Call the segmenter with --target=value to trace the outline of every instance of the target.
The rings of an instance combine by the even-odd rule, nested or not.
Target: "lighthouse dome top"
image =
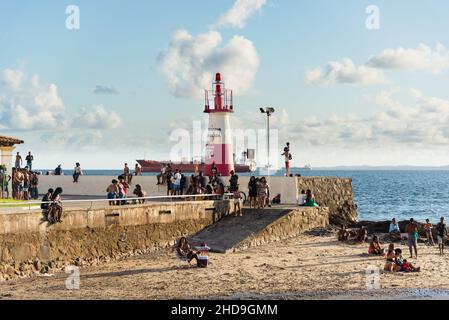
[[[217,72],[215,76],[215,80],[212,84],[212,90],[205,90],[205,113],[234,113],[233,96],[233,91],[229,89],[226,89],[225,84],[222,80],[221,73]]]

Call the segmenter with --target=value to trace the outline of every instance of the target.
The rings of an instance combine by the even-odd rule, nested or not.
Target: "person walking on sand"
[[[418,227],[416,223],[413,218],[411,218],[409,223],[406,227],[406,230],[405,230],[408,235],[408,243],[410,254],[410,258],[413,258],[413,248],[415,253],[416,258],[418,257],[417,242],[419,235],[418,231]]]
[[[428,245],[433,246],[435,245],[432,232],[433,226],[429,219],[426,219],[426,224],[424,226],[424,230],[425,230],[428,242]]]
[[[448,235],[448,231],[446,226],[444,217],[442,217],[441,216],[440,221],[437,226],[438,238],[438,243],[440,255],[444,255],[444,245],[446,238]]]
[[[73,183],[78,183],[79,176],[82,175],[83,175],[83,173],[81,168],[80,163],[77,162],[75,168],[74,167],[73,179]]]

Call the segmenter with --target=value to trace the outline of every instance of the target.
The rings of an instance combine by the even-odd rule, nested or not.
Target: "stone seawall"
[[[74,209],[65,211],[63,223],[50,226],[45,222],[41,222],[42,214],[35,213],[0,214],[0,280],[10,279],[29,276],[36,272],[61,270],[68,265],[74,265],[78,266],[91,265],[144,253],[171,246],[182,236],[188,236],[194,234],[215,222],[230,212],[230,201],[199,201],[193,202],[165,203],[118,207],[90,210]]]
[[[328,207],[329,209],[329,219],[332,224],[352,223],[357,221],[358,216],[357,211],[357,206],[353,199],[352,179],[348,178],[326,177],[301,177],[297,179],[297,189],[299,194],[303,190],[309,189],[313,191],[317,203],[321,206]]]
[[[234,249],[234,251],[240,251],[248,248],[278,241],[290,238],[296,237],[307,231],[317,228],[326,228],[329,224],[329,209],[325,207],[315,208],[298,208],[300,207],[292,209],[284,209],[283,212],[278,213],[281,217],[258,232],[249,237],[237,245]],[[276,211],[280,209],[272,209]]]

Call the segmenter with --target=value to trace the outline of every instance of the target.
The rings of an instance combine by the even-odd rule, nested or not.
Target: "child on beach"
[[[396,265],[395,262],[395,255],[396,257],[394,245],[392,242],[389,246],[386,256],[386,262],[384,268],[385,271],[394,272],[395,270]]]
[[[113,179],[111,183],[106,190],[107,194],[107,198],[113,200],[111,199],[115,199],[118,197],[119,193],[118,181],[114,179]],[[114,201],[109,201],[109,203],[112,207],[114,205]]]
[[[434,241],[432,233],[433,226],[429,219],[426,219],[426,224],[424,226],[424,230],[425,230],[428,242],[428,245],[435,246]]]
[[[395,271],[398,272],[420,272],[420,267],[415,267],[410,263],[402,257],[402,250],[400,249],[395,249],[395,266],[396,264]]]
[[[238,216],[237,211],[241,217],[242,216],[241,201],[242,197],[240,192],[238,188],[233,192],[234,206],[234,215],[237,216]]]
[[[376,236],[374,236],[369,246],[368,253],[371,255],[385,255],[384,251],[385,250],[381,248],[378,237]]]

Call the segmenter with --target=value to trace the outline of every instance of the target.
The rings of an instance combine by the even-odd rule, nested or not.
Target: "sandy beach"
[[[208,299],[212,298],[225,299],[427,299],[434,298],[449,299],[449,278],[446,274],[449,270],[449,253],[443,257],[439,256],[437,247],[429,247],[423,244],[419,244],[419,259],[410,260],[423,270],[419,273],[386,273],[381,270],[379,280],[380,290],[366,288],[366,268],[383,268],[384,258],[366,256],[367,244],[343,244],[338,242],[332,232],[311,232],[299,237],[250,249],[242,252],[223,254],[211,254],[211,262],[208,268],[200,269],[183,264],[179,265],[175,255],[169,249],[101,266],[81,268],[80,290],[66,290],[65,282],[68,275],[62,272],[48,277],[37,275],[31,278],[0,283],[0,299]],[[408,256],[408,249],[403,245],[404,257]]]

